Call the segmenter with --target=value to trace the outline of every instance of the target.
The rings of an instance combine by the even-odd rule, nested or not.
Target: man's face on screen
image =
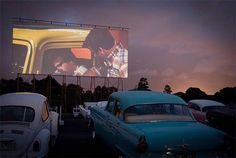
[[[59,72],[64,73],[73,74],[76,68],[76,65],[73,61],[63,62],[62,58],[58,57],[54,62],[54,65]]]
[[[60,65],[62,66],[58,66],[57,69],[61,71],[73,74],[76,68],[76,64],[74,62],[70,61],[69,62],[65,62]]]

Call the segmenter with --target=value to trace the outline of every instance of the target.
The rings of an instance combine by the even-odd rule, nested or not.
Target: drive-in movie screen
[[[12,73],[33,74],[67,75],[78,76],[95,76],[124,78],[128,78],[128,31],[120,29],[98,28],[89,28],[69,27],[67,26],[61,27],[50,25],[47,26],[43,25],[15,24],[13,28],[13,52],[12,56],[13,60],[12,65]]]

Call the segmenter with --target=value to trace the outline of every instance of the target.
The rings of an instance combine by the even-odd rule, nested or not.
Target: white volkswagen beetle
[[[49,105],[46,97],[40,94],[34,93],[26,93],[21,92],[17,93],[13,93],[5,94],[0,96],[0,157],[46,157],[49,150],[49,146],[54,144],[58,134],[58,113],[53,111],[49,111]]]

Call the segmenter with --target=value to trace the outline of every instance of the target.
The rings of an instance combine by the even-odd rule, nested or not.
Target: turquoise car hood
[[[219,148],[224,142],[224,133],[200,123],[193,121],[186,122],[166,121],[161,121],[163,122],[140,123],[131,124],[133,127],[143,132],[144,134],[150,151],[166,151],[169,147],[169,149],[177,151],[182,150],[201,151],[206,150],[215,150]]]

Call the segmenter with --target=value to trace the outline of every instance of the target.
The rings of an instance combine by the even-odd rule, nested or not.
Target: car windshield
[[[143,104],[141,105],[136,105],[132,106],[125,110],[124,114],[124,118],[126,122],[146,122],[165,121],[194,121],[188,109],[185,105],[173,104]]]
[[[206,112],[210,110],[215,110],[219,109],[219,110],[227,108],[224,106],[205,106],[207,107],[203,107],[202,110],[204,112]]]
[[[34,109],[29,107],[23,106],[1,106],[0,109],[0,121],[17,121],[28,122],[32,122],[34,120],[34,116],[35,114]]]

